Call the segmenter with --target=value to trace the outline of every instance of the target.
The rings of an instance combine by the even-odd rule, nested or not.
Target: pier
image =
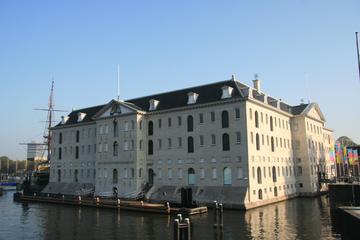
[[[47,203],[56,204],[60,204],[78,206],[92,207],[99,208],[108,208],[122,210],[142,212],[156,213],[161,214],[175,214],[183,214],[188,216],[198,214],[202,214],[207,212],[208,210],[206,206],[202,206],[190,208],[176,207],[172,207],[168,202],[163,204],[157,203],[152,203],[144,201],[125,200],[118,198],[109,198],[93,197],[95,198],[76,196],[78,197],[70,196],[72,197],[61,195],[52,195],[48,194],[46,195],[42,194],[38,195],[37,194],[31,195],[24,195],[20,193],[14,193],[14,201],[27,202]]]

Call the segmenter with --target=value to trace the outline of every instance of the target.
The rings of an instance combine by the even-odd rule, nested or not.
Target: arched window
[[[272,169],[272,174],[273,182],[276,182],[277,181],[276,170],[275,166],[273,166]]]
[[[78,171],[79,170],[75,169],[74,174],[74,182],[76,182],[77,184],[78,180]]]
[[[148,155],[153,155],[153,142],[154,141],[150,140],[148,142]]]
[[[229,126],[229,116],[228,111],[222,111],[222,128],[228,128]]]
[[[262,180],[261,169],[259,166],[257,169],[257,182],[258,184],[262,184]]]
[[[116,120],[114,120],[113,123],[113,135],[114,137],[118,137],[118,124]]]
[[[118,173],[117,169],[113,169],[112,180],[113,178],[113,184],[118,184]]]
[[[134,168],[131,168],[131,178],[134,178],[135,177],[135,173]]]
[[[151,121],[149,121],[148,126],[148,136],[152,136],[153,134],[153,122]]]
[[[62,133],[60,131],[59,136],[59,144],[62,144]]]
[[[274,195],[276,198],[277,194],[278,196],[277,187],[274,187]]]
[[[139,168],[139,175],[138,173],[140,179],[142,176],[142,168]]]
[[[274,117],[270,116],[270,130],[273,131],[273,118]]]
[[[187,130],[188,132],[192,132],[194,127],[193,124],[193,116],[189,115],[187,118]]]
[[[118,156],[118,144],[116,140],[113,144],[113,156]]]
[[[62,150],[61,146],[58,150],[58,159],[61,160],[62,158]]]
[[[190,185],[194,185],[196,184],[196,180],[195,171],[193,168],[189,168],[188,171],[188,184]]]
[[[57,181],[60,182],[61,182],[61,171],[62,170],[58,169],[57,174]]]
[[[262,190],[263,189],[259,189],[258,194],[258,198],[259,200],[263,199]]]
[[[223,184],[226,185],[231,185],[232,183],[232,177],[231,168],[227,167],[226,166],[223,170]]]
[[[193,153],[194,151],[194,142],[193,137],[189,136],[188,139],[188,153]]]
[[[80,132],[78,129],[76,132],[76,142],[79,142],[80,136]]]
[[[271,151],[274,152],[275,150],[274,139],[275,138],[271,137]]]
[[[256,150],[260,150],[260,140],[258,132],[256,135]]]
[[[259,126],[259,122],[258,113],[259,112],[255,111],[255,127],[258,128]]]
[[[148,171],[148,181],[151,186],[153,185],[154,181],[154,173],[153,169],[150,168]]]
[[[230,149],[230,144],[229,135],[226,133],[225,132],[222,136],[222,143],[223,151],[229,151]]]

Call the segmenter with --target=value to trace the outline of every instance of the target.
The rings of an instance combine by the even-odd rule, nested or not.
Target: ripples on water
[[[13,202],[12,197],[13,192],[8,192],[0,198],[0,239],[8,240],[13,239],[120,239],[151,239],[172,240],[172,217],[155,214],[143,214],[123,211],[118,213],[117,210],[107,209],[100,209],[35,203],[25,204]],[[224,239],[234,240],[253,239],[342,239],[332,230],[328,199],[324,197],[318,198],[299,198],[247,211],[236,211],[224,210]],[[213,229],[213,212],[191,217],[192,227],[192,239],[216,239]]]

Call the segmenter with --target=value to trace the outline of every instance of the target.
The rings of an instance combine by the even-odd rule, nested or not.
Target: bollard
[[[78,200],[80,204],[82,200],[81,197],[81,196],[78,196]]]
[[[179,223],[179,219],[175,219],[174,222],[174,238],[172,239],[176,240],[180,240],[180,234]]]
[[[182,214],[177,214],[177,219],[178,217],[180,224],[182,221]]]
[[[96,205],[99,205],[100,200],[99,197],[96,197]]]
[[[143,201],[140,202],[141,204],[142,207],[144,204],[144,202]]]
[[[120,199],[117,199],[117,206],[120,207]]]
[[[215,205],[214,210],[214,226],[212,227],[216,228],[218,227],[219,221],[219,213],[218,215],[219,209],[219,204],[215,201],[214,200]]]
[[[63,194],[62,196],[62,200],[64,200],[65,196]]]
[[[169,202],[166,202],[166,212],[169,213],[170,213],[170,206]]]
[[[223,228],[223,204],[219,204],[219,222],[220,228]]]
[[[184,230],[185,232],[184,236],[185,234],[185,240],[191,240],[191,233],[190,220],[189,218],[185,218],[184,223],[185,221],[186,227]]]

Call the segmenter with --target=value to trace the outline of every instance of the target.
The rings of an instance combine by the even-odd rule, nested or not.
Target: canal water
[[[116,239],[126,240],[149,239],[172,240],[173,218],[169,216],[121,211],[110,209],[99,209],[82,207],[32,203],[25,204],[13,202],[13,192],[6,192],[0,199],[0,240],[21,239]],[[324,196],[317,198],[298,198],[247,211],[224,210],[224,225],[223,239],[235,240],[250,239],[315,239],[341,239],[341,235],[337,234],[332,226],[328,199]],[[210,209],[208,213],[191,217],[192,229],[192,239],[196,240],[201,239],[209,240],[218,239],[214,233],[213,227],[213,213]]]

